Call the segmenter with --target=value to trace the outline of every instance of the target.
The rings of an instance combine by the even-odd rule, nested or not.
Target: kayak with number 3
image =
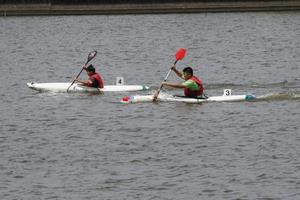
[[[253,100],[257,97],[251,94],[239,95],[231,95],[231,91],[230,89],[226,89],[225,91],[224,89],[224,94],[221,96],[215,96],[200,98],[191,98],[180,96],[172,95],[164,93],[159,94],[157,98],[157,101],[166,102],[175,102],[194,103],[215,102],[222,102],[243,101],[248,101]],[[154,95],[134,95],[132,96],[128,96],[124,97],[121,99],[121,103],[132,103],[149,102],[153,102]]]

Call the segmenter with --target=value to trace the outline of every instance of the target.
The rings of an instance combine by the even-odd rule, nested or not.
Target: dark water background
[[[162,15],[75,16],[35,17],[0,17],[0,93],[1,97],[0,112],[0,199],[136,199],[161,199],[165,200],[184,199],[300,199],[300,96],[300,12],[257,13],[178,14]],[[180,103],[151,103],[123,105],[118,102],[124,95],[148,93],[144,92],[126,93],[107,93],[103,95],[38,93],[27,88],[26,82],[67,82],[78,73],[89,51],[98,50],[98,55],[92,62],[101,73],[106,84],[114,84],[116,76],[124,76],[126,84],[146,84],[155,89],[163,79],[174,60],[174,54],[181,46],[188,49],[186,57],[176,65],[181,69],[187,66],[193,67],[197,75],[202,78],[208,95],[221,95],[224,88],[231,88],[234,94],[252,93],[262,99],[253,102],[209,103],[199,105]],[[173,74],[169,79],[173,81],[179,81]]]

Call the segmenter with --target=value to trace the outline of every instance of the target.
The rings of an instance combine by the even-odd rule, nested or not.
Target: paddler
[[[173,65],[171,69],[176,73],[176,75],[185,80],[184,82],[177,84],[176,83],[164,82],[163,83],[164,86],[169,86],[175,88],[180,88],[184,89],[184,93],[185,97],[194,98],[205,98],[205,94],[204,96],[203,91],[204,90],[202,82],[200,79],[193,75],[193,69],[190,67],[188,67],[184,68],[182,72],[176,69],[175,65]]]
[[[88,67],[84,67],[84,68],[86,71],[88,76],[89,76],[88,80],[81,80],[77,78],[75,81],[81,83],[85,86],[99,88],[103,88],[104,86],[103,80],[100,75],[100,74],[96,72],[94,67],[91,63]]]

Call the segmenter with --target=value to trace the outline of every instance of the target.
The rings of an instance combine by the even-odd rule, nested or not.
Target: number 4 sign
[[[124,85],[124,78],[122,77],[117,77],[116,80],[116,85]]]

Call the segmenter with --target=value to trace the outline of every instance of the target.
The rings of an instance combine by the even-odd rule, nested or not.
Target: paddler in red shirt
[[[173,67],[172,65],[172,69],[176,74],[176,75],[185,80],[184,82],[177,84],[168,82],[164,82],[163,85],[168,86],[175,88],[180,88],[184,89],[184,93],[185,97],[194,98],[205,98],[205,96],[203,93],[204,90],[202,82],[200,79],[193,75],[193,69],[190,67],[188,67],[184,68],[182,72],[176,69],[175,64]]]
[[[75,79],[75,81],[81,83],[85,86],[89,87],[102,88],[104,87],[104,83],[102,78],[101,78],[100,74],[96,72],[94,67],[91,63],[88,67],[84,67],[84,68],[86,71],[89,78],[90,79],[86,80]]]

